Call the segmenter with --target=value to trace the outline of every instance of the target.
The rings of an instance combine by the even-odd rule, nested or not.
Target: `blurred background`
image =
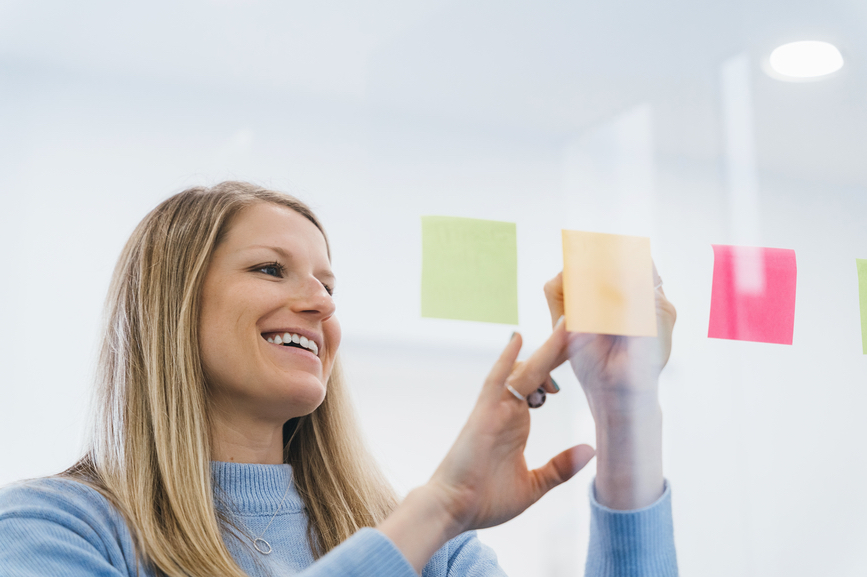
[[[137,222],[162,199],[189,186],[240,178],[295,194],[319,212],[331,237],[346,367],[370,445],[400,492],[425,482],[460,430],[486,373],[516,327],[420,318],[421,215],[451,215],[517,222],[520,329],[531,351],[551,329],[541,285],[561,268],[560,228],[650,236],[654,258],[679,315],[671,360],[662,377],[666,476],[672,485],[676,543],[682,576],[855,576],[867,571],[867,418],[867,361],[861,349],[855,258],[867,258],[867,4],[859,0],[500,1],[392,0],[298,2],[266,0],[153,0],[149,2],[10,0],[0,2],[0,360],[0,484],[61,471],[78,457],[82,446],[102,305],[115,259]],[[713,261],[711,243],[791,248],[797,253],[798,281],[793,346],[707,339]],[[589,527],[587,496],[593,464],[514,521],[480,533],[512,577],[582,575]],[[535,413],[527,460],[536,467],[570,444],[594,441],[594,428],[580,387],[566,365],[554,374],[564,391]],[[817,39],[835,44],[846,63],[841,70],[812,81],[788,82],[769,70],[769,55],[781,43]]]

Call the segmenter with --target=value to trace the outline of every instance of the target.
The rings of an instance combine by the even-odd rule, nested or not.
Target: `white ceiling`
[[[604,2],[510,1],[389,0],[306,2],[239,0],[156,0],[151,2],[15,0],[0,3],[0,67],[49,66],[70,71],[156,83],[193,84],[221,90],[299,94],[464,123],[529,131],[553,138],[567,137],[642,101],[655,105],[659,154],[713,159],[719,154],[717,77],[719,66],[727,57],[747,50],[755,61],[755,113],[760,167],[796,178],[867,186],[867,115],[862,99],[867,87],[867,3],[855,0],[661,1],[612,0]],[[780,42],[806,38],[831,40],[840,48],[848,64],[838,76],[825,82],[786,84],[763,76],[759,63]]]

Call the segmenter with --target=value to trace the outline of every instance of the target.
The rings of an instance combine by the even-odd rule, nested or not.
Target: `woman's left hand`
[[[519,334],[515,334],[497,361],[485,382],[475,407],[453,446],[425,488],[437,493],[460,531],[484,528],[500,524],[518,515],[541,498],[548,491],[571,478],[590,461],[594,454],[593,448],[587,445],[579,445],[561,452],[540,468],[529,470],[523,455],[530,429],[530,407],[506,389],[507,383],[525,397],[548,381],[550,372],[565,361],[568,338],[564,322],[560,322],[549,339],[525,362],[515,363],[523,341]]]
[[[522,342],[520,335],[514,335],[487,377],[476,405],[454,444],[427,484],[410,492],[404,500],[377,528],[393,542],[419,574],[433,554],[450,539],[465,531],[498,525],[515,517],[537,501],[551,489],[572,477],[590,461],[595,450],[587,445],[579,445],[561,452],[539,469],[529,470],[523,455],[530,429],[530,410],[526,401],[520,400],[505,387],[507,383],[525,397],[544,384],[550,392],[550,372],[567,359],[565,322],[559,322],[549,339],[526,362],[516,363]]]

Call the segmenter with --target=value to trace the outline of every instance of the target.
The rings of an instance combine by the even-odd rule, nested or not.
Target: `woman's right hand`
[[[390,537],[419,572],[432,554],[450,539],[464,531],[498,525],[520,514],[551,489],[572,477],[590,461],[595,452],[589,445],[580,445],[564,450],[539,469],[529,470],[523,455],[530,429],[530,410],[526,402],[518,399],[505,387],[507,383],[525,397],[547,381],[552,370],[564,362],[568,337],[564,322],[559,322],[548,340],[525,362],[515,363],[522,344],[521,335],[515,334],[497,361],[485,382],[473,411],[454,444],[427,484],[411,492],[403,503],[379,528]]]
[[[658,377],[670,355],[676,311],[663,292],[661,280],[653,266],[658,337],[643,337],[580,333],[569,333],[567,349],[570,362],[587,398],[596,425],[597,471],[595,483],[596,498],[602,505],[621,510],[637,509],[652,504],[664,491],[664,480],[662,466],[662,417],[658,393]],[[565,311],[562,272],[545,284],[545,292],[552,318],[558,319]]]
[[[574,372],[584,390],[595,417],[602,412],[621,412],[642,404],[657,404],[658,376],[670,357],[673,329],[676,319],[676,309],[666,298],[654,265],[656,319],[658,337],[636,337],[583,333],[569,333],[568,356]],[[564,314],[564,298],[562,272],[545,284],[544,289],[553,323]]]

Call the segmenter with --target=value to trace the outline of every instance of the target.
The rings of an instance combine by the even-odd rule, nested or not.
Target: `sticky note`
[[[657,331],[653,269],[649,238],[599,233],[562,230],[564,266],[563,274],[566,327],[568,331],[601,334],[637,336],[657,336]]]
[[[862,337],[862,346],[863,354],[867,354],[867,259],[856,259],[856,264],[858,273],[859,287],[861,323]]]
[[[516,224],[512,223],[477,219],[439,216],[424,216],[422,220],[422,296],[421,313],[423,317],[454,319],[509,324],[518,324]]]
[[[797,272],[795,252],[791,249],[713,245],[714,263],[708,337],[715,338],[784,344],[792,344],[793,337]]]

